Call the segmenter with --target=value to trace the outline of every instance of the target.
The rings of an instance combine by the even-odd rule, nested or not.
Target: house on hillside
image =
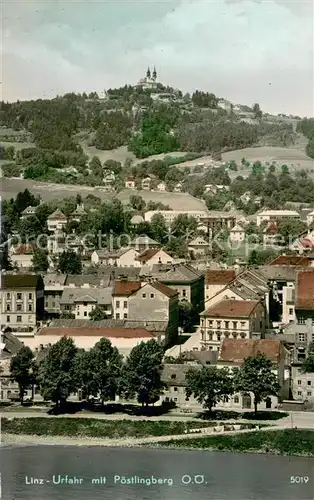
[[[138,291],[141,287],[141,281],[137,280],[120,279],[115,281],[112,293],[113,312],[113,316],[115,320],[125,319],[129,319],[129,298],[133,292]]]
[[[81,221],[82,217],[86,215],[87,213],[84,207],[84,205],[82,202],[81,204],[77,204],[76,208],[72,214],[71,215],[71,220],[77,221],[78,223]]]
[[[245,239],[245,231],[241,225],[240,224],[236,224],[230,231],[229,235],[229,239],[231,243],[242,243]]]
[[[32,269],[33,263],[33,259],[35,247],[30,244],[23,244],[15,246],[11,246],[9,253],[10,258],[13,266],[19,269],[28,270]]]
[[[100,307],[109,318],[112,314],[112,287],[104,288],[91,288],[87,289],[79,288],[70,288],[66,287],[63,291],[60,300],[60,306],[61,312],[72,314],[75,319],[89,319],[90,314],[96,306]]]
[[[131,189],[135,189],[135,180],[133,176],[130,175],[126,177],[125,182],[125,188]]]
[[[141,252],[148,249],[157,249],[161,247],[160,243],[154,240],[146,235],[142,235],[135,238],[134,239],[131,243],[131,247],[135,249],[136,251]]]
[[[61,231],[63,230],[67,223],[67,217],[59,210],[57,210],[51,214],[48,218],[47,220],[48,230],[51,234],[58,230]]]
[[[151,266],[155,264],[164,264],[171,263],[175,260],[168,253],[161,249],[155,249],[151,248],[146,250],[138,255],[137,260],[140,264],[142,266]]]
[[[199,236],[195,238],[188,243],[188,250],[192,255],[197,256],[205,255],[209,254],[210,246],[209,242],[205,241],[205,239]]]
[[[20,217],[21,219],[25,219],[31,216],[35,216],[36,215],[36,211],[37,207],[29,206],[28,207],[24,209],[21,213]]]

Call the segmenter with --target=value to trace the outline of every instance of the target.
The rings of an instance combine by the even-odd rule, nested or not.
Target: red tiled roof
[[[308,238],[301,238],[300,237],[299,242],[302,248],[307,249],[314,249],[314,243],[312,239]]]
[[[256,356],[259,352],[266,356],[274,363],[279,363],[281,354],[281,345],[280,341],[276,340],[260,339],[262,340],[242,339],[225,339],[222,343],[221,351],[219,357],[219,361],[242,363],[247,357]]]
[[[252,313],[259,303],[259,301],[239,300],[227,299],[229,300],[223,300],[209,308],[204,312],[204,315],[210,317],[235,318],[248,318]]]
[[[160,250],[158,249],[148,249],[143,252],[137,257],[137,260],[142,262],[146,262],[156,255]]]
[[[301,266],[304,267],[310,265],[310,262],[308,258],[303,256],[285,255],[281,255],[274,259],[269,265],[273,266],[277,265]]]
[[[205,284],[216,284],[227,285],[236,278],[236,274],[235,270],[231,269],[228,270],[206,270],[205,273]]]
[[[157,290],[165,295],[170,298],[174,297],[178,295],[178,292],[175,290],[169,287],[168,286],[157,281],[152,282],[149,283],[147,283]]]
[[[309,270],[299,271],[297,276],[296,297],[296,306],[295,304],[296,309],[309,310],[314,311],[314,269]]]
[[[277,234],[278,232],[278,227],[276,222],[271,222],[265,229],[265,233],[268,234]]]
[[[154,338],[154,335],[150,332],[143,328],[98,328],[78,327],[74,327],[70,328],[64,327],[59,328],[57,327],[44,327],[39,331],[39,335],[44,336],[48,335],[72,337],[83,336],[90,336],[112,338]]]
[[[135,292],[141,288],[141,283],[140,281],[120,280],[116,280],[114,286],[113,292],[112,295],[115,296],[115,295],[120,296],[128,296]]]
[[[32,245],[28,244],[22,244],[16,247],[15,247],[13,251],[14,255],[29,255],[34,253],[34,248]]]

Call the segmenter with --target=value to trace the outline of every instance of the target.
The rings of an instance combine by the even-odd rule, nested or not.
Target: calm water
[[[6,447],[1,449],[2,489],[2,500],[102,500],[106,499],[119,500],[182,500],[186,499],[201,500],[209,499],[248,500],[312,500],[314,496],[314,460],[310,459],[257,455],[245,455],[219,452],[159,450],[83,447],[66,447],[29,446],[25,447]],[[163,480],[165,484],[121,484],[123,476],[138,482],[139,478],[151,478]],[[53,475],[58,482],[60,476],[76,476],[78,480],[82,479],[81,484],[76,485],[64,484],[53,484]],[[291,484],[291,476],[309,477],[307,484]],[[92,480],[106,475],[106,484],[91,484]],[[41,478],[45,484],[25,484],[33,478]],[[194,484],[203,480],[204,484]]]

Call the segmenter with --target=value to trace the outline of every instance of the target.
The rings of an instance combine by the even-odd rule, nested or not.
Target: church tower
[[[148,67],[146,75],[147,78],[151,78],[151,75],[150,68]]]
[[[157,74],[155,66],[154,67],[154,68],[152,76],[155,81],[157,78]]]

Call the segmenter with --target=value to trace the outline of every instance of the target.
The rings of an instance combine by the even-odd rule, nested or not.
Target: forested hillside
[[[197,91],[191,97],[169,88],[158,88],[159,92],[168,92],[172,97],[169,102],[154,101],[150,92],[126,86],[119,89],[109,89],[106,99],[100,99],[96,93],[86,94],[68,94],[49,100],[41,100],[10,103],[2,103],[0,113],[0,125],[2,133],[1,159],[10,162],[3,167],[4,175],[17,176],[22,172],[25,178],[64,182],[65,175],[72,175],[69,169],[76,169],[77,182],[82,184],[88,175],[95,176],[91,184],[97,185],[102,165],[96,165],[96,159],[92,167],[88,170],[88,158],[84,153],[80,142],[83,138],[87,144],[101,150],[110,150],[124,145],[139,158],[145,158],[151,155],[176,151],[213,154],[261,144],[268,145],[288,146],[293,143],[295,134],[292,125],[284,121],[270,123],[263,115],[257,104],[253,106],[251,123],[244,122],[232,109],[228,112],[218,107],[218,98],[213,94]],[[34,147],[17,151],[11,146],[6,145],[6,141],[21,142],[23,138],[27,142],[33,142]]]
[[[301,132],[304,135],[309,139],[309,141],[306,148],[306,152],[309,157],[314,158],[314,119],[312,118],[305,118],[298,123],[297,128],[297,132]]]

